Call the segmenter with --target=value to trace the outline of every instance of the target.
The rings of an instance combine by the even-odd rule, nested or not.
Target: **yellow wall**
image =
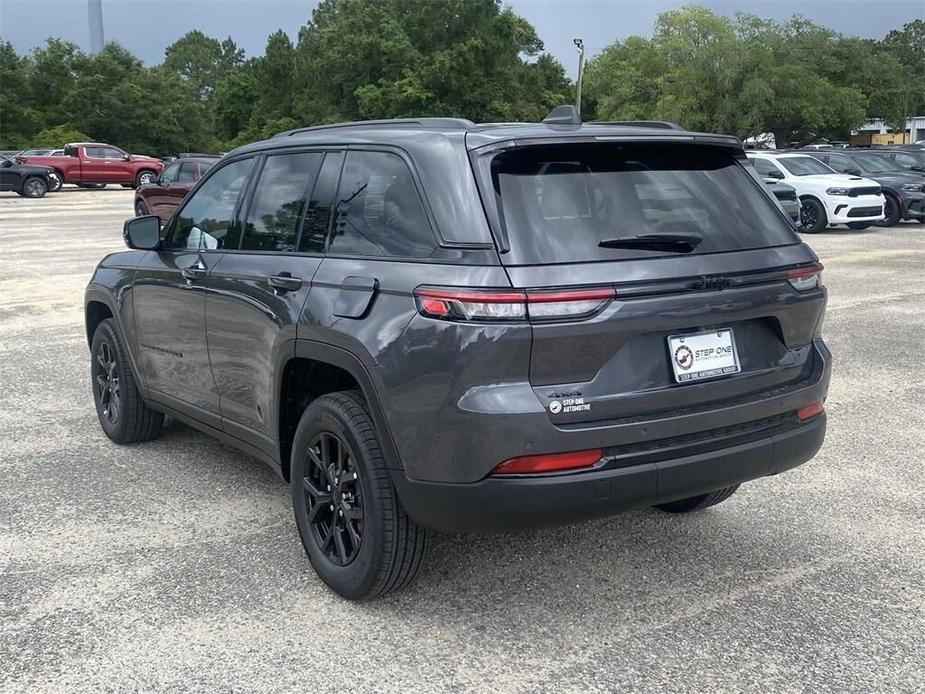
[[[849,142],[852,146],[877,145],[902,144],[910,142],[908,133],[868,133],[862,132],[856,135],[852,134],[849,138]]]

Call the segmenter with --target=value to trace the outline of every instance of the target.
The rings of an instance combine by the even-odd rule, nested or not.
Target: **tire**
[[[150,213],[144,201],[142,200],[135,200],[135,213],[136,217],[139,217],[149,215]]]
[[[21,195],[28,198],[43,198],[47,192],[49,187],[45,181],[45,180],[37,176],[30,176],[24,180],[22,184]]]
[[[828,225],[827,215],[823,206],[818,200],[808,197],[801,199],[800,219],[802,223],[802,231],[809,233],[818,233],[826,229]]]
[[[739,488],[738,484],[711,492],[675,501],[662,504],[658,504],[654,507],[670,513],[684,513],[697,511],[721,503],[727,499]]]
[[[104,433],[115,443],[124,444],[136,443],[156,438],[162,431],[164,415],[147,407],[139,394],[128,357],[114,320],[110,318],[101,322],[96,329],[91,344],[91,381],[97,414]]]
[[[49,173],[49,180],[50,184],[49,188],[49,192],[56,192],[60,190],[63,186],[63,176],[59,171],[54,171]]]
[[[358,391],[342,391],[321,396],[311,403],[302,415],[294,439],[291,463],[291,486],[295,518],[304,549],[316,573],[333,590],[347,599],[360,600],[377,598],[407,586],[415,579],[423,563],[430,534],[407,516],[393,486],[363,397]]]
[[[891,194],[884,192],[885,203],[884,204],[884,210],[885,218],[877,225],[885,227],[892,227],[896,225],[900,222],[902,215],[902,207],[901,203],[896,197]]]
[[[157,175],[153,170],[140,170],[136,176],[135,183],[135,187],[137,188],[147,184],[151,183],[156,179]]]
[[[852,222],[847,224],[848,227],[853,230],[863,230],[869,228],[872,224],[865,222]]]

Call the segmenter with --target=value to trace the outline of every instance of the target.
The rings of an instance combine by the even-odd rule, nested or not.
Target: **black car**
[[[18,164],[14,160],[0,155],[0,191],[13,191],[24,197],[41,198],[50,190],[56,189],[51,178],[48,167]]]
[[[431,530],[497,530],[573,521],[648,505],[673,513],[701,510],[729,498],[742,482],[788,470],[810,459],[823,443],[831,357],[820,335],[827,296],[817,258],[745,162],[741,142],[736,137],[688,132],[669,124],[582,124],[573,107],[559,107],[542,123],[479,125],[463,119],[430,118],[352,123],[292,130],[228,153],[207,172],[162,229],[154,215],[128,220],[123,231],[129,250],[104,257],[87,287],[85,309],[94,401],[102,430],[116,443],[134,443],[159,436],[166,413],[267,462],[290,484],[297,526],[310,562],[322,579],[341,595],[355,599],[379,596],[410,583],[422,565]]]
[[[894,226],[903,219],[921,220],[925,219],[925,177],[919,172],[905,170],[896,162],[890,159],[883,150],[861,149],[833,150],[805,150],[804,153],[814,157],[826,164],[837,172],[861,176],[875,181],[881,186],[884,197],[884,215],[883,226]]]

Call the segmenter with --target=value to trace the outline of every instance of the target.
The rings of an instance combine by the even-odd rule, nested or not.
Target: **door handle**
[[[181,269],[181,274],[186,280],[188,284],[201,279],[206,276],[207,271],[201,261],[197,261],[196,265]]]
[[[288,272],[283,272],[276,275],[267,276],[267,284],[272,287],[277,295],[282,294],[288,291],[293,291],[302,287],[302,279],[298,277],[294,277]]]

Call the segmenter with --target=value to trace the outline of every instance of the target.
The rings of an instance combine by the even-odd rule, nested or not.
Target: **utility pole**
[[[101,0],[88,0],[88,20],[90,40],[90,54],[98,54],[102,49],[104,45],[104,38]]]
[[[576,110],[579,116],[581,115],[581,104],[582,82],[584,63],[584,57],[585,51],[583,41],[581,38],[574,38],[573,42],[579,54],[578,71],[576,89]]]

